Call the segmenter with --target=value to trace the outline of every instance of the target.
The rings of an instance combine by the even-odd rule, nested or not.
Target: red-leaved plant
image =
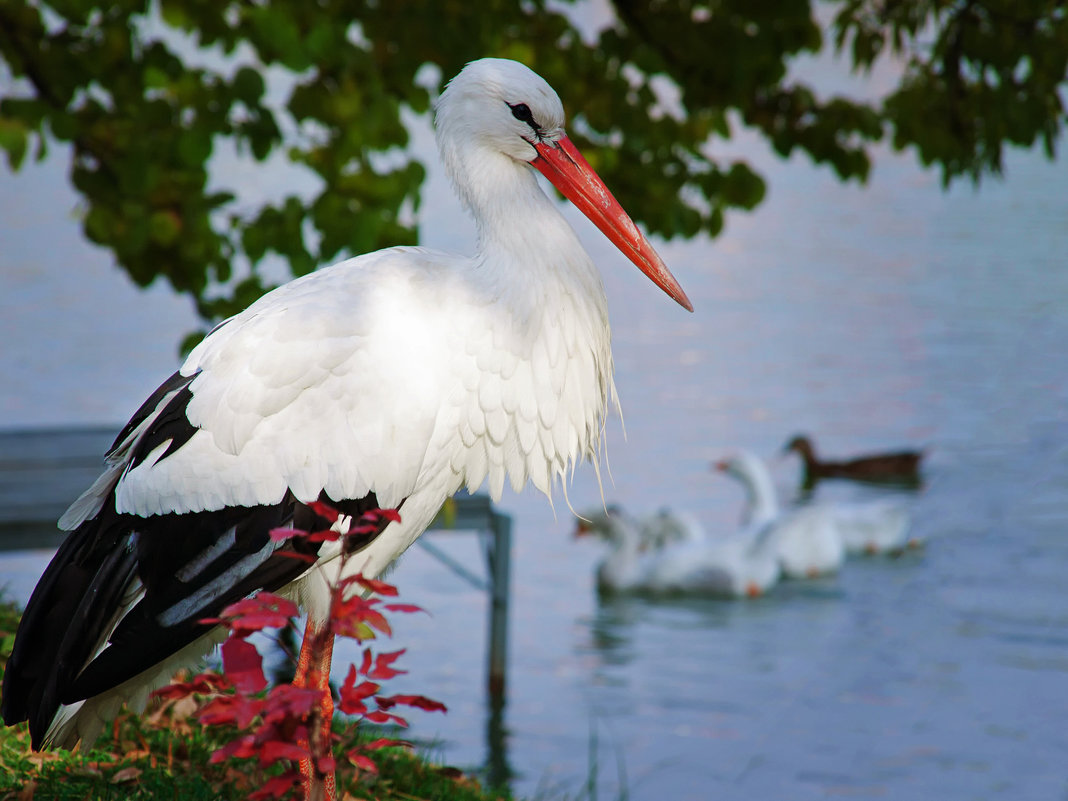
[[[309,798],[325,790],[326,797],[333,797],[337,757],[333,751],[342,738],[332,731],[324,733],[323,721],[330,718],[333,702],[326,691],[292,682],[268,687],[261,655],[248,637],[258,631],[288,627],[300,612],[292,601],[265,591],[227,606],[219,617],[204,620],[227,628],[230,634],[221,647],[222,673],[209,672],[163,687],[155,693],[167,703],[193,697],[198,700],[197,718],[204,726],[229,726],[239,730],[236,737],[211,755],[212,764],[231,759],[256,759],[263,768],[280,763],[284,769],[248,796],[250,800],[290,798],[305,779],[305,795]],[[422,612],[418,606],[381,600],[398,595],[395,586],[357,574],[333,583],[330,620],[304,647],[310,650],[312,664],[329,664],[334,636],[348,637],[362,643],[381,634],[393,634],[384,612]],[[391,710],[398,705],[445,712],[445,705],[419,695],[380,695],[381,682],[405,672],[392,667],[405,650],[375,654],[366,647],[360,665],[351,664],[338,696],[340,711],[355,718],[355,722],[392,723],[405,728],[408,721]],[[302,538],[311,543],[322,543],[375,532],[384,520],[399,521],[396,510],[374,510],[351,522],[345,535],[333,529],[311,532],[278,528],[271,532],[272,539]],[[380,737],[346,749],[343,756],[359,773],[377,774],[374,751],[391,746],[410,747],[407,741]],[[327,504],[310,503],[317,515],[334,524],[341,515]],[[314,562],[316,558],[292,552],[292,557]],[[348,554],[341,548],[342,576]]]

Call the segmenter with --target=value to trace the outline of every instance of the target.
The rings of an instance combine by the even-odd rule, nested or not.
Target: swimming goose
[[[716,469],[739,481],[746,490],[746,504],[743,514],[743,525],[748,529],[754,526],[768,527],[767,537],[773,542],[784,574],[792,578],[812,578],[836,572],[843,564],[845,549],[830,509],[822,507],[803,507],[781,514],[772,479],[767,467],[761,459],[749,451],[741,451],[725,460],[716,463]]]
[[[662,547],[642,549],[642,538],[638,524],[615,505],[605,510],[597,510],[583,514],[575,535],[595,534],[610,545],[609,553],[597,568],[598,588],[603,592],[622,592],[648,594],[689,594],[725,597],[758,597],[764,594],[777,582],[780,572],[776,553],[763,528],[759,526],[723,540],[690,539],[666,543]]]

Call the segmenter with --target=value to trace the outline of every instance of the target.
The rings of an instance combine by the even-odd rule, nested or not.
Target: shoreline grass
[[[0,801],[226,801],[244,801],[270,774],[251,763],[230,761],[217,765],[208,764],[211,753],[232,739],[234,731],[205,727],[183,715],[181,708],[161,709],[157,702],[151,702],[143,716],[124,711],[88,752],[31,752],[27,724],[0,729]],[[400,749],[389,749],[376,753],[379,774],[355,777],[353,769],[338,760],[338,788],[349,788],[341,800],[372,799],[379,801],[510,801],[507,791],[488,791],[457,769],[433,764],[423,756]],[[0,672],[6,664],[21,611],[15,604],[0,599]],[[341,719],[334,726],[348,725]]]

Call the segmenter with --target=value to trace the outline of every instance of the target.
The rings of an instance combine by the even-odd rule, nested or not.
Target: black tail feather
[[[1,712],[7,726],[29,719],[33,748],[39,748],[60,707],[107,692],[171,656],[212,629],[200,620],[217,616],[225,606],[260,589],[278,590],[296,579],[309,568],[306,562],[286,555],[287,550],[315,556],[320,546],[297,539],[272,547],[268,536],[271,528],[290,525],[311,531],[330,525],[288,493],[278,505],[146,517],[116,514],[112,496],[97,515],[72,532],[51,561],[26,607],[4,676]],[[363,499],[334,502],[323,494],[320,499],[355,517],[378,506],[373,493]],[[388,521],[382,521],[375,531],[348,545],[354,550],[364,547],[381,533]],[[145,594],[123,614],[122,605],[134,601],[139,582]],[[179,578],[182,567],[192,563],[197,568]]]

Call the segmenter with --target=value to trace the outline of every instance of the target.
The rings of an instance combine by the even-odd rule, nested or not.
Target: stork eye
[[[534,119],[530,108],[524,103],[508,104],[514,117],[519,120],[528,124],[536,133],[540,133],[541,127]]]

